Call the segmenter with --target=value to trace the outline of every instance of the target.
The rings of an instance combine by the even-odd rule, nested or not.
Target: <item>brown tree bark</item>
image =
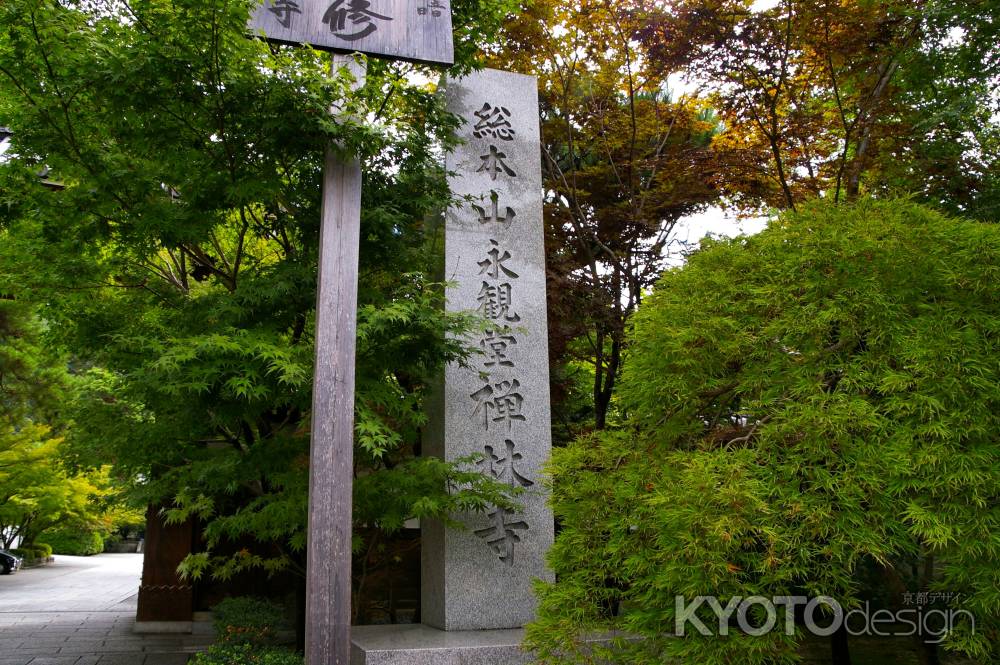
[[[831,647],[832,665],[852,665],[849,644],[849,635],[847,631],[846,620],[835,633],[831,637]]]

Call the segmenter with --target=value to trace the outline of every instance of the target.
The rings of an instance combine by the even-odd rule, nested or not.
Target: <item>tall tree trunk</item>
[[[595,429],[602,430],[606,428],[607,413],[609,404],[607,400],[605,400],[603,391],[599,391],[595,403]]]
[[[831,636],[831,647],[832,665],[852,665],[849,646],[847,627],[845,621]]]
[[[780,184],[787,208],[793,211],[797,210],[796,209],[794,198],[789,185],[777,137],[769,137],[770,144],[777,172],[777,178]]]
[[[865,163],[870,146],[875,112],[886,91],[888,85],[898,68],[895,56],[879,68],[879,77],[868,101],[867,106],[860,111],[859,124],[861,128],[861,137],[851,163],[848,174],[848,179],[845,191],[848,201],[854,201],[859,197],[860,193],[861,178],[864,171]]]
[[[871,125],[866,125],[856,153],[851,165],[845,192],[848,201],[853,202],[859,197],[860,193],[861,177],[864,170],[864,162],[870,145],[871,131]]]
[[[907,591],[904,581],[897,571],[890,566],[883,566],[882,568],[886,585],[890,592],[892,608],[897,610],[902,608],[902,599]],[[927,643],[919,631],[912,636],[920,665],[940,665],[940,655],[936,645]],[[923,572],[921,576],[921,590],[927,590],[933,577],[934,563],[933,555],[928,555],[925,559]]]
[[[604,364],[604,333],[603,328],[599,323],[596,337],[595,360],[595,371],[593,387],[593,393],[595,428],[599,430],[604,429],[606,425],[606,417],[608,404],[605,399],[604,382],[605,369]]]
[[[611,332],[611,349],[610,356],[606,357],[606,364],[602,361],[602,366],[595,376],[594,397],[595,429],[600,430],[606,428],[608,413],[616,385],[617,373],[620,367],[624,332],[623,328]],[[602,353],[601,357],[603,361],[605,357]]]
[[[625,314],[622,308],[623,287],[624,281],[620,266],[616,266],[612,279],[611,289],[613,316],[613,320],[608,332],[611,342],[610,357],[603,363],[604,356],[603,337],[599,348],[598,361],[598,370],[595,376],[595,428],[601,430],[605,428],[607,423],[607,416],[616,385],[617,374],[620,368],[625,329]]]
[[[918,635],[918,658],[920,665],[940,665],[941,661],[937,644],[927,642]],[[924,564],[920,579],[920,590],[923,592],[928,592],[934,577],[935,565],[935,558],[933,554],[927,554],[924,558]]]

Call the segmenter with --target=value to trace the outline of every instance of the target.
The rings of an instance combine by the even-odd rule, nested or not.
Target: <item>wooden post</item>
[[[323,182],[316,317],[315,364],[311,432],[305,640],[306,665],[350,665],[352,500],[356,322],[360,227],[361,171],[358,157],[340,157],[331,145],[326,152]],[[356,77],[356,88],[364,84],[365,65],[349,55],[333,55],[332,72],[346,66]]]
[[[351,649],[350,633],[354,383],[358,264],[360,229],[361,172],[358,158],[345,158],[328,148],[324,168],[316,323],[316,350],[311,437],[305,633],[306,665],[349,665]],[[450,8],[439,1],[381,0],[373,8],[370,2],[321,2],[310,0],[256,0],[248,21],[251,33],[275,43],[307,44],[315,48],[433,64],[452,65],[454,60]],[[365,67],[351,55],[333,55],[333,72],[345,66],[354,74],[357,88],[364,83]]]
[[[159,506],[152,505],[147,507],[142,576],[138,594],[135,627],[136,632],[162,632],[175,631],[187,624],[186,632],[190,632],[194,606],[194,591],[191,580],[182,580],[177,573],[177,566],[191,553],[194,539],[194,520],[190,519],[178,524],[167,524]]]

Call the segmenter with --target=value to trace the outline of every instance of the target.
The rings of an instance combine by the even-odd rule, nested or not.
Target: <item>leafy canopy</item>
[[[711,146],[719,125],[705,100],[673,94],[668,84],[670,68],[650,51],[650,41],[642,38],[647,24],[663,12],[647,0],[564,2],[557,0],[537,0],[526,9],[521,19],[504,26],[504,41],[489,58],[501,69],[512,69],[538,77],[546,232],[550,348],[556,382],[553,393],[558,412],[569,412],[574,389],[586,395],[593,414],[567,413],[567,430],[579,429],[581,425],[603,428],[613,414],[612,401],[620,372],[626,323],[664,267],[666,250],[677,221],[718,200],[718,164]],[[557,441],[567,436],[556,430]]]
[[[863,193],[882,196],[905,191],[940,209],[984,220],[996,220],[1000,97],[997,93],[998,58],[998,0],[784,0],[763,4],[745,0],[677,0],[652,13],[640,37],[654,60],[688,74],[688,83],[706,90],[727,128],[715,146],[726,165],[722,173],[725,194],[745,207],[762,204],[786,209],[817,196],[853,200]]]
[[[72,356],[80,393],[70,406],[76,426],[67,438],[67,454],[78,467],[109,464],[132,485],[135,502],[163,505],[170,519],[202,518],[208,550],[188,559],[184,572],[197,577],[211,567],[222,577],[250,567],[298,571],[303,570],[320,183],[324,148],[331,140],[362,155],[364,171],[356,414],[357,526],[393,530],[411,516],[446,516],[452,510],[510,503],[503,491],[485,478],[433,460],[413,459],[424,416],[420,406],[428,379],[448,360],[462,361],[469,352],[455,338],[473,323],[469,317],[441,313],[442,286],[427,279],[431,258],[423,243],[423,221],[449,199],[439,156],[453,123],[429,87],[408,83],[414,65],[372,61],[366,87],[352,94],[346,73],[329,74],[328,56],[307,49],[272,46],[246,36],[250,0],[99,0],[95,2],[14,0],[0,6],[0,115],[15,133],[8,161],[0,166],[1,290],[16,300],[35,304]],[[507,13],[508,3],[491,0],[460,0],[454,4],[459,71],[473,66],[472,55]],[[62,189],[45,188],[36,175],[44,165]],[[364,122],[329,115],[333,106]]]
[[[764,636],[674,637],[675,596],[738,596],[829,595],[848,607],[860,600],[859,568],[871,564],[899,577],[915,556],[933,557],[931,588],[961,595],[961,607],[975,615],[976,633],[963,623],[945,639],[944,647],[984,659],[994,658],[1000,624],[1000,548],[995,537],[1000,527],[1000,364],[1000,304],[994,295],[1000,271],[1000,233],[995,226],[950,219],[906,200],[862,201],[852,206],[809,205],[796,214],[784,214],[759,236],[706,242],[685,267],[667,272],[636,316],[620,398],[628,424],[618,431],[583,438],[553,456],[554,509],[564,526],[549,557],[558,581],[540,585],[541,610],[528,638],[546,662],[588,662],[578,639],[595,629],[620,628],[646,639],[622,645],[614,663],[662,662],[666,657],[704,663],[797,663],[797,638],[774,631]]]

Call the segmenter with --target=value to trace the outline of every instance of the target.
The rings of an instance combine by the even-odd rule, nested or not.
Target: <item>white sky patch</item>
[[[408,84],[414,87],[424,88],[432,84],[436,85],[438,81],[437,77],[433,78],[423,71],[416,69],[412,69],[406,72],[405,77]]]
[[[693,77],[681,72],[674,72],[669,75],[667,79],[667,86],[671,94],[672,100],[677,100],[683,97],[688,97],[697,96],[704,84]]]
[[[782,0],[756,0],[751,7],[751,10],[757,12],[770,10],[782,4]]]
[[[11,147],[11,140],[9,135],[4,135],[7,129],[0,124],[0,163],[6,163],[14,154],[6,155]]]
[[[962,26],[953,26],[949,31],[948,35],[942,40],[942,46],[948,48],[960,46],[965,42],[967,36],[967,32]]]
[[[718,237],[735,237],[743,235],[753,235],[765,229],[769,218],[763,216],[755,217],[740,217],[734,211],[718,206],[713,206],[704,211],[688,216],[679,220],[673,231],[671,240],[665,251],[670,266],[678,266],[683,264],[687,253],[696,249],[703,238],[707,236]]]

